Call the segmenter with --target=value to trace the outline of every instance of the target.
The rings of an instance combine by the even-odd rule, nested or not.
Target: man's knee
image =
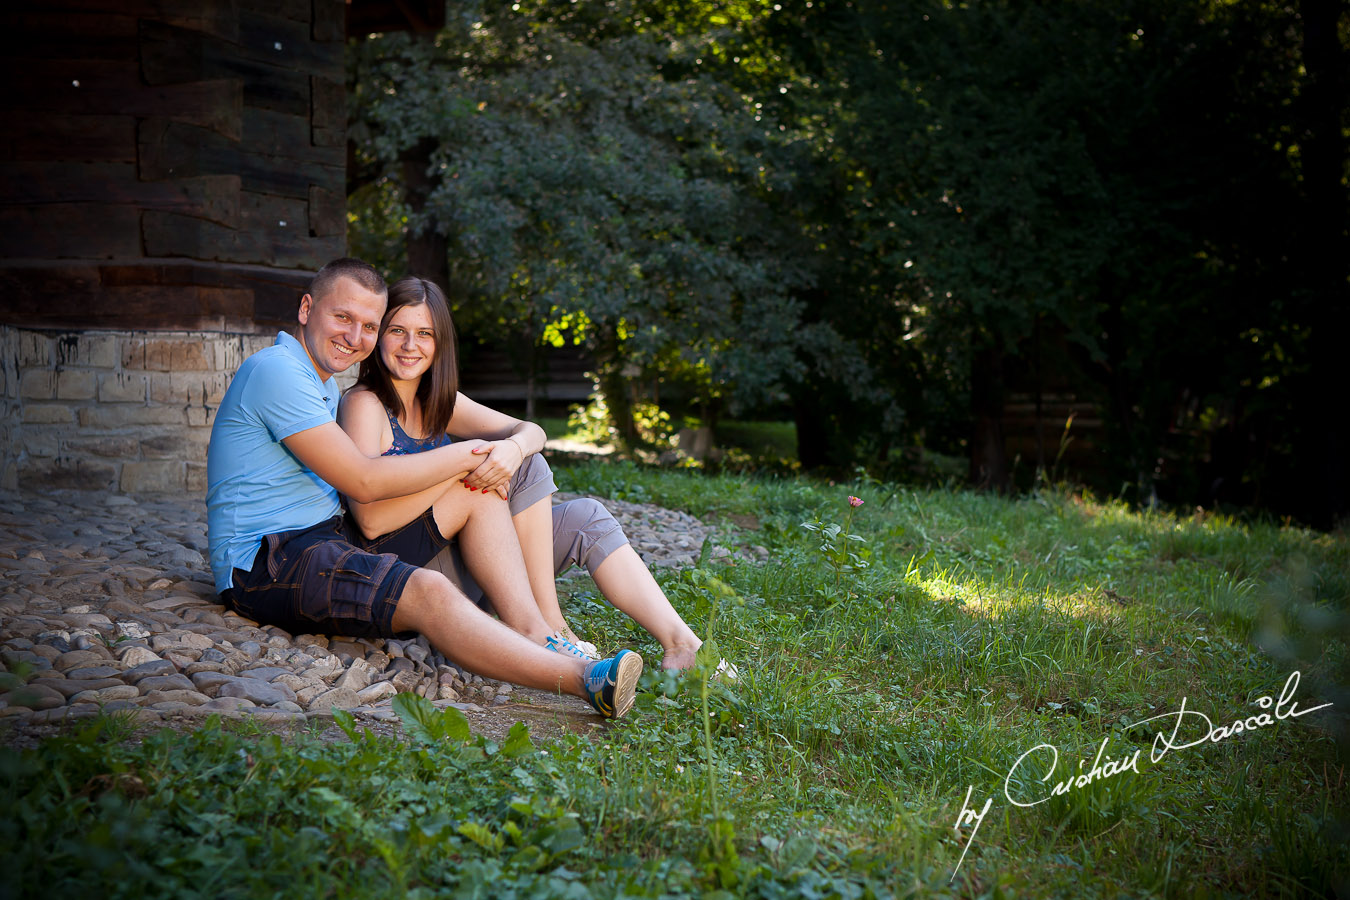
[[[455,606],[461,604],[473,605],[457,587],[444,575],[437,571],[418,567],[409,577],[398,600],[393,620],[395,630],[424,630],[419,626],[429,618],[443,615]]]

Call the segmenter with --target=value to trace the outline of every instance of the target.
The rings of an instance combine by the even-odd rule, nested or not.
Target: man
[[[459,477],[474,468],[465,457],[479,442],[461,442],[410,456],[369,458],[363,455],[335,422],[339,391],[331,377],[363,359],[374,349],[386,303],[385,281],[370,265],[348,257],[331,262],[317,274],[299,306],[297,337],[279,333],[276,343],[243,362],[217,412],[208,453],[208,527],[214,580],[225,604],[240,614],[293,631],[386,637],[409,631],[422,632],[442,654],[481,675],[584,697],[604,716],[619,717],[631,707],[643,661],[629,650],[596,662],[544,647],[539,634],[550,634],[531,598],[492,598],[505,625],[484,613],[440,573],[406,564],[393,555],[364,553],[346,540],[338,492],[363,502],[410,494]],[[518,546],[500,542],[475,561],[488,572],[498,566],[523,568]],[[480,505],[494,500],[472,491],[479,499],[466,499],[462,520],[492,526],[491,514]]]

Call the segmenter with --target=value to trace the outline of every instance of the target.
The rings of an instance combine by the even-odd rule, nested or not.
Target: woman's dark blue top
[[[402,429],[393,413],[386,409],[393,434],[393,445],[381,455],[386,456],[407,455],[433,449],[451,443],[451,439],[448,434],[443,433],[424,439],[416,439],[411,437]]]

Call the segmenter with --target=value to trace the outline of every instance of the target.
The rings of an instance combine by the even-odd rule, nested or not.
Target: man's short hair
[[[308,292],[316,302],[320,301],[340,278],[348,278],[354,281],[364,289],[373,293],[387,294],[387,286],[385,280],[373,266],[357,258],[344,257],[332,261],[322,267],[311,281]]]

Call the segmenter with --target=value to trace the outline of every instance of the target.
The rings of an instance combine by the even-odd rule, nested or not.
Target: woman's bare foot
[[[661,664],[663,669],[670,671],[682,671],[692,667],[695,663],[699,645],[675,645],[666,649]]]

